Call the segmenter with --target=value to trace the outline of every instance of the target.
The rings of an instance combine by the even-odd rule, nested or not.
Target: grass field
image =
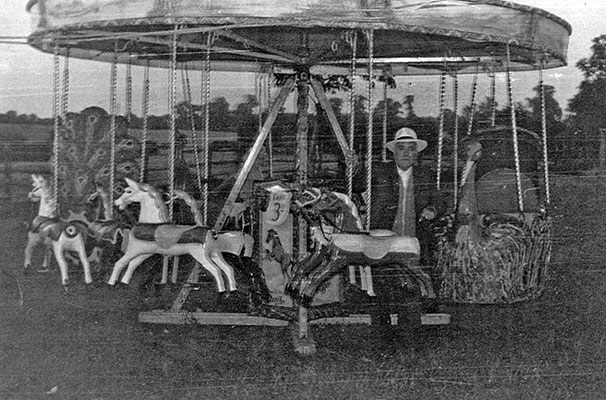
[[[3,212],[0,260],[0,399],[353,399],[606,399],[606,278],[603,253],[606,230],[602,210],[606,209],[606,184],[601,177],[557,177],[553,178],[552,197],[554,225],[554,247],[548,285],[543,295],[535,301],[505,306],[477,305],[448,305],[445,309],[452,314],[452,325],[438,328],[404,324],[396,327],[356,326],[314,326],[319,351],[311,357],[300,357],[293,352],[288,328],[145,325],[137,322],[137,313],[159,299],[137,289],[141,274],[130,287],[112,290],[101,284],[85,288],[80,271],[72,272],[72,295],[63,295],[58,273],[22,276],[22,256],[26,235],[25,222],[32,216],[28,207]]]

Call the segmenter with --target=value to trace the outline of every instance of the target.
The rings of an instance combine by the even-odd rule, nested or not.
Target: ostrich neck
[[[459,205],[457,212],[460,218],[462,216],[464,221],[478,216],[477,204],[475,186],[475,181],[476,163],[472,161],[468,161],[463,175],[463,184],[461,188],[461,195]]]
[[[476,243],[480,237],[480,225],[475,187],[475,173],[477,163],[468,160],[463,177],[463,184],[461,190],[461,195],[459,205],[457,211],[457,218],[460,224],[459,233],[465,232],[466,240],[471,243]]]

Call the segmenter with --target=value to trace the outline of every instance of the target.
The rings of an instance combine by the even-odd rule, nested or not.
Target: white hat
[[[386,148],[393,152],[395,151],[395,147],[396,143],[403,142],[413,142],[417,143],[417,151],[419,152],[423,150],[427,147],[427,142],[421,139],[417,139],[417,135],[415,131],[409,128],[404,127],[400,129],[396,132],[394,140],[386,143]]]

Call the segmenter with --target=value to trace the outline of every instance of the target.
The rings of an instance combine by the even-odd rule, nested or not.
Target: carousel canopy
[[[543,10],[498,0],[223,0],[30,0],[26,7],[33,17],[34,29],[28,40],[31,46],[52,54],[57,46],[60,54],[78,58],[111,62],[116,52],[119,63],[147,64],[157,67],[169,67],[176,32],[177,62],[188,63],[188,68],[202,68],[209,45],[212,70],[262,72],[271,71],[286,71],[307,68],[318,74],[348,74],[352,57],[351,35],[357,32],[356,49],[358,66],[363,69],[371,56],[376,70],[390,70],[393,75],[431,74],[447,69],[463,73],[476,71],[478,64],[491,72],[504,70],[509,52],[510,68],[515,71],[558,67],[566,64],[566,54],[571,27],[567,22]]]

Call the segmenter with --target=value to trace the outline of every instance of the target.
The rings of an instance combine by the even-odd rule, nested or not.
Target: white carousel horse
[[[411,277],[417,282],[423,297],[427,299],[435,299],[436,295],[430,278],[417,264],[420,250],[418,241],[415,237],[401,236],[374,236],[367,232],[361,231],[361,223],[353,203],[345,194],[323,191],[316,188],[312,188],[304,191],[301,198],[295,203],[311,225],[311,236],[316,244],[313,254],[295,265],[293,275],[287,286],[287,290],[297,298],[307,301],[311,300],[320,285],[345,266],[355,265],[374,266],[383,264],[393,264],[398,266],[404,275]],[[372,286],[367,289],[372,290]]]
[[[233,268],[222,257],[221,252],[228,252],[249,257],[252,255],[252,236],[239,232],[230,232],[216,233],[206,227],[198,225],[176,225],[169,222],[167,208],[160,194],[153,186],[126,178],[127,185],[121,197],[116,200],[115,204],[121,209],[132,203],[140,203],[141,207],[138,223],[128,234],[127,245],[124,256],[115,263],[108,285],[115,285],[122,270],[128,265],[127,269],[121,280],[123,284],[128,284],[136,268],[146,259],[155,254],[168,255],[172,256],[189,254],[205,268],[214,277],[219,292],[225,292],[226,288],[221,272],[227,276],[230,291],[237,290]]]
[[[85,251],[84,235],[85,223],[80,224],[76,221],[68,221],[60,219],[56,214],[55,203],[52,198],[52,187],[48,180],[40,175],[32,174],[33,188],[28,195],[29,200],[40,203],[38,214],[32,222],[28,235],[28,241],[25,251],[24,269],[27,273],[31,268],[31,259],[34,247],[42,243],[52,249],[60,269],[63,285],[67,288],[69,282],[68,275],[68,267],[65,257],[65,251],[72,251],[77,253],[84,270],[84,279],[87,284],[92,283],[90,264]],[[46,256],[42,267],[48,267],[48,260]]]

